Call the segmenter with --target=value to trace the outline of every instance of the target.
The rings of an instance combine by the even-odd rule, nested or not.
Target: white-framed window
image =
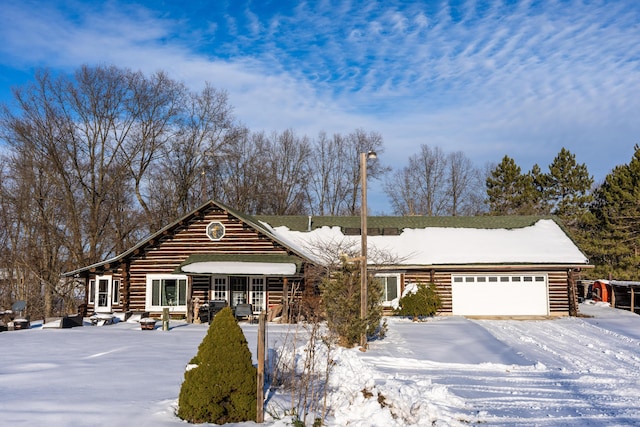
[[[496,276],[474,275],[452,275],[452,283],[521,283],[542,282],[546,282],[546,275],[523,274],[521,275],[502,275]]]
[[[252,306],[253,310],[257,312],[266,309],[265,304],[266,297],[265,292],[265,277],[250,277],[249,300]]]
[[[94,304],[95,302],[96,283],[95,279],[91,279],[90,281],[89,279],[88,298],[88,303],[90,304]]]
[[[97,279],[97,293],[96,297],[97,301],[97,308],[110,308],[111,303],[109,298],[111,277],[109,276],[99,276]]]
[[[212,279],[213,287],[211,294],[212,300],[223,300],[228,301],[228,286],[227,277],[218,276],[218,277],[214,276]]]
[[[400,274],[394,274],[392,275],[376,275],[375,278],[377,280],[381,283],[382,287],[382,306],[392,306],[392,301],[400,297]]]
[[[115,304],[119,304],[120,294],[120,280],[116,279],[115,278],[112,282],[112,303]]]
[[[165,307],[174,307],[186,310],[187,294],[187,287],[188,277],[185,275],[147,275],[146,302],[146,308],[149,310],[160,310]]]

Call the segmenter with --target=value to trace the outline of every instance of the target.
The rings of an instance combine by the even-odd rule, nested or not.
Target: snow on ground
[[[566,318],[551,320],[471,320],[459,317],[441,317],[421,324],[390,317],[387,338],[370,343],[369,351],[336,349],[331,357],[336,361],[331,380],[332,393],[327,400],[332,412],[326,423],[333,426],[461,426],[476,425],[499,426],[617,426],[640,425],[640,316],[598,304],[581,304],[581,312],[594,317]],[[117,425],[156,426],[187,425],[173,415],[185,366],[196,352],[208,326],[171,322],[171,331],[142,331],[136,323],[121,322],[110,326],[88,326],[70,329],[43,329],[36,324],[29,330],[0,332],[0,424],[10,426],[112,426]],[[277,350],[286,340],[288,325],[269,324],[268,334],[270,347]],[[288,406],[287,392],[270,394],[267,405],[272,413]],[[257,325],[242,324],[253,351],[256,343]],[[278,427],[292,425],[289,418],[275,420],[268,414],[266,425]],[[238,426],[256,425],[249,421]]]

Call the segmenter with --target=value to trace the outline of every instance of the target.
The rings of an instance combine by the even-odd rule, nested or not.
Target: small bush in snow
[[[396,314],[403,316],[408,316],[412,317],[413,321],[417,321],[419,317],[428,316],[433,316],[441,306],[441,301],[437,293],[435,284],[431,283],[428,286],[423,284],[418,284],[416,292],[410,292],[401,298],[399,302],[400,307],[396,310]]]
[[[185,372],[185,379],[180,390],[177,415],[182,419],[192,423],[210,423],[221,424],[255,420],[257,396],[256,369],[252,363],[252,357],[245,337],[230,308],[226,307],[215,316],[204,339],[199,346],[197,354],[190,363],[198,366]]]
[[[371,276],[368,281],[367,306],[366,318],[362,319],[360,315],[361,305],[361,296],[360,268],[358,264],[349,263],[343,260],[342,268],[331,276],[323,280],[321,284],[322,301],[326,314],[327,324],[330,330],[338,336],[338,344],[349,349],[359,342],[361,334],[365,333],[368,338],[380,338],[382,311],[380,301],[382,297],[382,285]]]

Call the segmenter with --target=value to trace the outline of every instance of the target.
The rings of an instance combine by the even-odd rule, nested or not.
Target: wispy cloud
[[[259,2],[249,2],[200,18],[200,29],[150,2],[146,7],[114,1],[95,6],[79,3],[2,2],[0,8],[4,23],[0,28],[0,64],[6,67],[48,66],[69,71],[84,63],[112,63],[150,72],[163,69],[197,89],[207,81],[228,90],[239,118],[251,127],[265,130],[291,128],[312,136],[319,131],[344,132],[360,127],[381,132],[393,149],[386,156],[390,164],[401,165],[420,143],[437,145],[446,150],[463,150],[478,163],[497,161],[507,153],[527,169],[535,162],[546,167],[564,145],[600,179],[616,164],[627,162],[640,133],[640,42],[640,6],[635,0],[617,1],[541,0],[499,1],[470,0],[431,2],[325,0],[272,9]]]

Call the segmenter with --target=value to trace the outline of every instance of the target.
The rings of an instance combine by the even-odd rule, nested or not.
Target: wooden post
[[[632,286],[630,286],[631,294],[630,311],[633,313],[635,313],[635,298],[634,287]]]
[[[360,340],[360,349],[365,352],[367,347],[366,325],[365,321],[367,314],[367,240],[367,191],[366,187],[367,181],[367,153],[362,152],[360,156],[361,188],[361,250],[360,273],[361,285],[360,318],[363,322],[363,327],[366,329],[361,333]]]
[[[168,307],[164,307],[163,309],[162,316],[162,330],[164,331],[168,331],[169,329],[169,320],[170,316]]]
[[[266,335],[266,325],[267,313],[263,310],[259,316],[257,347],[257,355],[258,359],[257,370],[257,390],[256,423],[264,423],[264,379],[265,357]]]
[[[577,317],[578,313],[576,283],[574,279],[574,275],[571,269],[567,271],[568,287],[569,309],[569,316]]]
[[[615,289],[614,285],[610,284],[604,286],[609,286],[610,288],[610,304],[612,308],[616,308],[616,304]]]
[[[283,306],[282,317],[281,317],[284,321],[284,323],[289,323],[289,289],[288,278],[284,276],[283,281]]]

